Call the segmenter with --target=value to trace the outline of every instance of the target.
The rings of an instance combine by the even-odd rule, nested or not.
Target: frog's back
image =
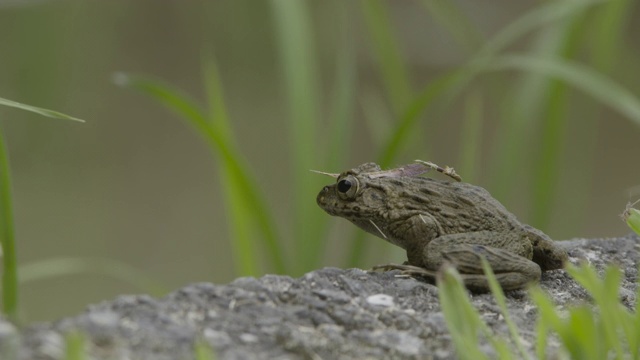
[[[444,234],[463,233],[486,230],[497,231],[514,231],[520,224],[516,217],[494,198],[484,188],[461,182],[454,182],[422,177],[400,178],[398,183],[402,183],[401,189],[398,195],[402,200],[406,209],[426,211],[438,221]]]

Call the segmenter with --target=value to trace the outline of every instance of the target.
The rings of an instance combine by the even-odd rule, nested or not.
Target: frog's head
[[[370,217],[374,215],[371,210],[378,210],[384,206],[384,200],[385,196],[382,190],[369,186],[368,178],[347,172],[338,176],[335,183],[324,187],[317,196],[317,204],[330,215],[343,217],[350,220],[365,217]]]
[[[329,214],[347,219],[364,230],[380,237],[387,238],[379,227],[385,221],[383,217],[386,207],[386,195],[384,189],[375,185],[369,175],[375,171],[381,171],[377,165],[370,163],[340,174],[326,174],[336,178],[336,182],[323,188],[319,193],[316,200],[318,205]]]

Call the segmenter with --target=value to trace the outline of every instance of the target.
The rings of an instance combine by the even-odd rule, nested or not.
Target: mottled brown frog
[[[481,258],[487,259],[503,289],[509,290],[522,288],[530,283],[539,281],[542,271],[562,268],[567,259],[567,253],[543,232],[521,222],[483,188],[462,182],[453,169],[440,167],[430,162],[416,161],[416,163],[384,171],[375,163],[366,163],[340,174],[329,174],[337,179],[336,183],[324,187],[317,196],[317,204],[329,214],[347,219],[364,230],[406,250],[408,262],[403,265],[386,265],[381,267],[389,269],[400,269],[406,274],[432,278],[437,270],[446,262],[456,267],[467,287],[472,290],[485,291],[489,289],[482,267]],[[418,176],[432,169],[436,169],[450,176],[454,181],[440,180]]]

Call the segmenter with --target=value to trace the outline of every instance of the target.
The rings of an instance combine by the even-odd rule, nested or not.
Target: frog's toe
[[[384,265],[378,265],[371,268],[374,270],[381,270],[386,271],[395,270],[399,270],[402,272],[398,275],[405,277],[415,277],[415,276],[432,278],[435,276],[435,272],[431,271],[427,269],[415,266],[410,265],[390,264],[386,264]]]
[[[373,266],[371,270],[374,271],[379,270],[383,271],[398,270],[403,270],[409,265],[401,264],[384,264],[382,265],[377,265]]]

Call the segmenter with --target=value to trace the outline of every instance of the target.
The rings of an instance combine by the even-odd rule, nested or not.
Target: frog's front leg
[[[479,291],[489,291],[489,285],[482,267],[482,258],[486,259],[494,272],[498,282],[504,290],[512,290],[522,288],[530,283],[539,281],[541,276],[541,269],[539,265],[530,260],[533,250],[530,242],[525,235],[514,233],[503,233],[487,231],[469,233],[445,235],[432,240],[426,247],[424,253],[424,267],[428,269],[438,269],[445,261],[451,264],[459,271],[466,286],[471,289]]]

